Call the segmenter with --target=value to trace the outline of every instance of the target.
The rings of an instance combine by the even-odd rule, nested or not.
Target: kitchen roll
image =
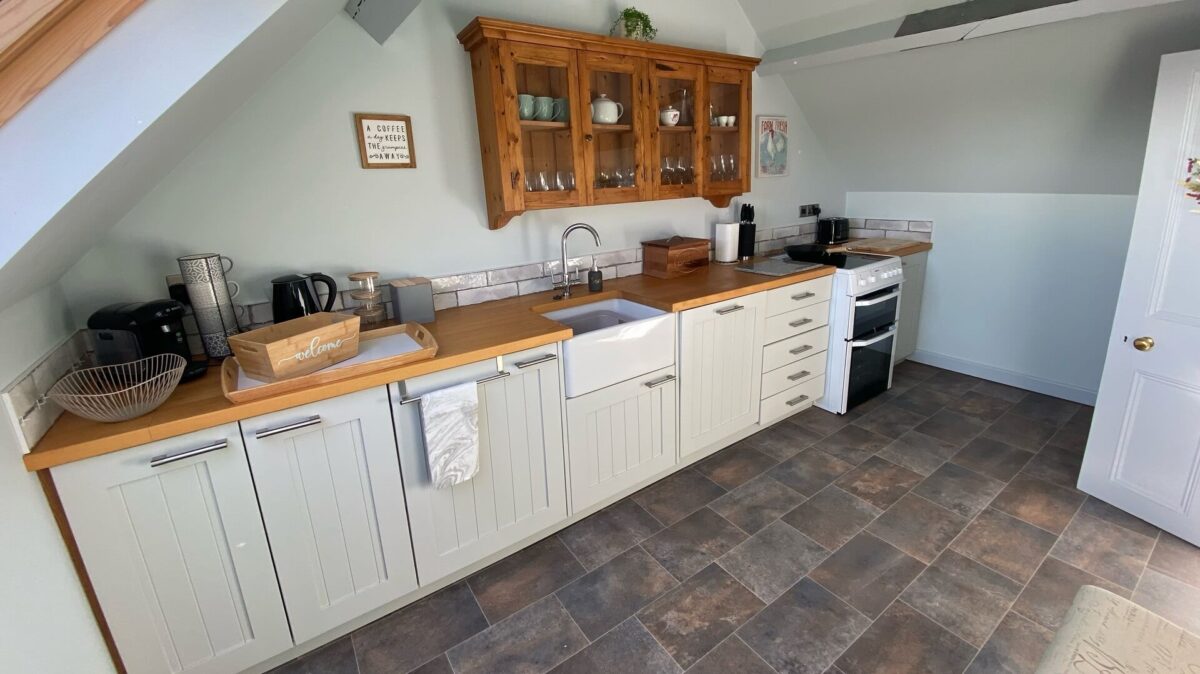
[[[731,223],[717,223],[715,241],[715,261],[720,262],[731,263],[737,261],[739,222]]]

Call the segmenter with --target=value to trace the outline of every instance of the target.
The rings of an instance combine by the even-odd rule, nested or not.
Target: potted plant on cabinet
[[[644,41],[650,41],[655,38],[657,31],[648,15],[634,7],[629,7],[621,11],[610,30],[610,35],[614,35]]]

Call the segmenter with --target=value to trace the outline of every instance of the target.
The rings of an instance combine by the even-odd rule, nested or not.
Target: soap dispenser
[[[593,265],[587,276],[588,280],[588,288],[590,292],[598,292],[603,290],[603,277],[602,273],[598,268],[597,264],[593,261]]]

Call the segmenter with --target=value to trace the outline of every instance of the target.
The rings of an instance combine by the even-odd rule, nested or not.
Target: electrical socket
[[[808,204],[799,206],[799,217],[813,217],[819,214],[820,211],[819,204]]]

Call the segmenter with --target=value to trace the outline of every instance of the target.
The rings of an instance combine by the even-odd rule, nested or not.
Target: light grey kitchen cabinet
[[[899,362],[906,359],[914,353],[916,349],[928,251],[901,257],[904,283],[901,296],[899,321],[893,362]]]
[[[524,539],[552,527],[567,517],[567,508],[561,388],[556,344],[411,379],[390,387],[418,576],[422,585],[434,582]],[[434,487],[430,479],[419,407],[419,395],[469,381],[478,381],[479,471],[471,480],[442,490]]]
[[[297,642],[306,641],[418,588],[387,389],[382,386],[246,420],[241,426],[286,609]]]
[[[714,445],[758,423],[760,405],[761,369],[766,293],[756,293],[725,302],[708,305],[683,312],[680,319],[680,450],[683,457]]]
[[[677,396],[674,367],[668,367],[567,401],[567,434],[573,511],[578,512],[669,468],[677,462],[676,428]]]
[[[178,672],[190,674],[222,674],[240,671],[291,648],[292,642],[238,426],[230,424],[53,468],[52,474],[87,571],[127,671],[131,674]]]

